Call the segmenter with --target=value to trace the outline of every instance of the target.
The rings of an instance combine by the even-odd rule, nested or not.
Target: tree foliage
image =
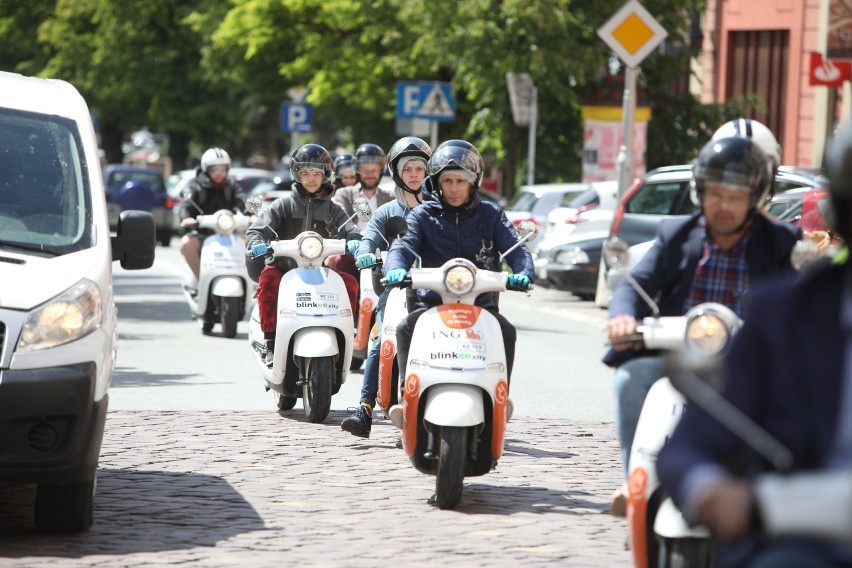
[[[179,163],[191,153],[213,144],[228,147],[236,157],[260,153],[274,160],[288,149],[287,137],[278,131],[278,111],[290,87],[309,87],[308,101],[315,106],[312,139],[331,148],[371,141],[388,148],[399,135],[394,131],[397,81],[446,81],[452,84],[457,102],[455,122],[440,124],[440,139],[467,137],[484,153],[487,163],[504,172],[504,191],[512,191],[526,170],[527,130],[513,125],[505,77],[507,72],[530,72],[538,91],[539,123],[536,132],[536,181],[579,180],[584,133],[579,107],[598,95],[611,71],[611,54],[595,32],[623,4],[623,0],[432,0],[121,0],[32,0],[24,5],[13,0],[0,0],[0,62],[3,68],[69,80],[79,88],[100,118],[104,146],[111,161],[120,157],[120,142],[142,125],[170,134],[172,155]],[[671,78],[683,73],[698,47],[690,39],[690,23],[703,8],[704,0],[646,0],[642,3],[670,33],[664,48],[642,62],[640,79],[652,107],[647,160],[649,165],[687,161],[727,112],[735,112],[738,106],[702,105],[690,94],[672,94]]]

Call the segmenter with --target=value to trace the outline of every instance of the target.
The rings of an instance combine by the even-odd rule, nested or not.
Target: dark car
[[[145,210],[151,213],[155,221],[157,241],[163,246],[168,246],[175,231],[175,221],[173,213],[175,202],[167,193],[163,174],[159,169],[148,167],[118,164],[105,166],[103,174],[111,230],[115,230],[120,213],[124,210]]]
[[[534,255],[536,275],[536,283],[542,283],[569,292],[583,300],[590,300],[595,297],[602,246],[609,235],[608,230],[593,230],[570,235],[567,239],[548,249],[538,248]]]

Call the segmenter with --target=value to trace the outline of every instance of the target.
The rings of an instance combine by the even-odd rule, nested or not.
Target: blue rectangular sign
[[[305,103],[286,102],[281,104],[280,119],[282,132],[300,132],[298,133],[310,132],[312,128],[312,105]]]
[[[450,83],[442,82],[399,82],[397,86],[397,118],[416,118],[443,121],[454,121],[455,109],[455,101]]]

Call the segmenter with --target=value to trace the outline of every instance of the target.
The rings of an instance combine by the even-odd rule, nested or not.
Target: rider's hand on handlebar
[[[267,255],[270,251],[270,246],[266,243],[258,243],[251,246],[250,249],[253,258],[256,258]]]
[[[181,221],[181,226],[185,228],[192,228],[196,226],[197,226],[197,222],[195,218],[191,217],[187,217]]]
[[[608,321],[607,326],[608,338],[613,348],[617,351],[621,351],[629,349],[640,349],[643,343],[636,341],[624,341],[624,339],[637,334],[637,320],[631,316],[622,314],[614,317]]]
[[[354,255],[357,251],[360,244],[360,240],[350,240],[346,242],[346,249],[348,254]]]
[[[754,497],[749,483],[744,480],[726,480],[718,482],[714,482],[698,489],[695,504],[695,520],[708,526],[714,535],[724,539],[738,538],[747,534],[751,526]]]
[[[403,281],[407,274],[407,270],[398,268],[397,269],[393,269],[388,272],[385,279],[388,284],[397,284]]]
[[[368,266],[374,265],[376,262],[376,256],[370,252],[366,254],[357,256],[355,264],[358,269],[362,269]]]
[[[529,290],[530,286],[530,281],[529,277],[523,274],[512,274],[508,276],[508,282],[507,282],[510,287],[520,288],[524,290]]]

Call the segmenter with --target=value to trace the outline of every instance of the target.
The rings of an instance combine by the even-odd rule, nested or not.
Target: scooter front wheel
[[[458,427],[441,427],[440,452],[436,476],[436,501],[439,509],[451,509],[458,505],[462,496],[467,448],[467,433],[466,428]]]
[[[222,297],[220,305],[220,322],[222,326],[222,335],[227,338],[232,338],[236,336],[238,322],[241,318],[240,308],[241,298],[233,297]]]
[[[332,394],[332,387],[335,369],[333,359],[329,357],[320,357],[307,360],[306,380],[303,389],[303,404],[306,415],[310,422],[316,423],[321,422],[328,416]]]

